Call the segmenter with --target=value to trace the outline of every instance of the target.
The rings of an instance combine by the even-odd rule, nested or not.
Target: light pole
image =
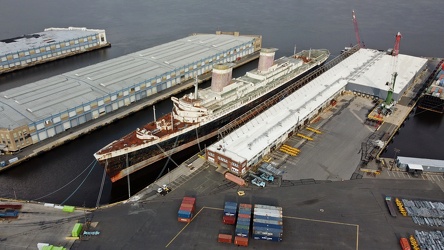
[[[395,155],[394,156],[393,165],[391,167],[390,171],[392,171],[393,167],[396,163],[397,155],[400,151],[400,149],[394,148]]]

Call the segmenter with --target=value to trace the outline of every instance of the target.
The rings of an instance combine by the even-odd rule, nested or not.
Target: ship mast
[[[198,98],[198,78],[196,74],[195,81],[195,92],[194,97],[196,101]]]
[[[153,109],[154,121],[156,121],[156,114],[155,105],[153,105]]]

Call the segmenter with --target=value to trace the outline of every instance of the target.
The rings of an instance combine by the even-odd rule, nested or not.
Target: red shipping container
[[[178,209],[184,211],[194,212],[195,208],[194,210],[194,207],[182,207],[182,206]]]
[[[223,216],[223,223],[231,225],[235,224],[235,217],[233,216]]]
[[[406,239],[408,238],[401,238],[400,241],[400,243],[402,250],[411,250],[411,248],[408,240]]]
[[[182,207],[194,208],[195,206],[192,204],[181,204],[181,208]]]
[[[235,244],[239,246],[243,246],[247,247],[248,245],[248,238],[240,237],[241,236],[236,236],[235,239]]]
[[[192,197],[184,197],[182,203],[186,203],[193,204],[195,203],[196,199]]]
[[[178,221],[181,222],[187,222],[187,223],[191,222],[191,218],[184,218],[178,217]]]
[[[241,208],[250,208],[251,210],[252,206],[251,204],[244,204],[242,203],[238,206]]]
[[[225,243],[230,243],[231,245],[232,241],[232,235],[224,234],[219,234],[218,237],[218,242]]]
[[[238,217],[241,218],[251,218],[251,215],[249,214],[238,214]]]

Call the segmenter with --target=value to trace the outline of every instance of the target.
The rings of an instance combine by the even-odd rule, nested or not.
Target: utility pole
[[[394,148],[394,153],[395,151],[393,163],[391,167],[390,171],[392,171],[393,167],[396,163],[397,155],[400,151],[400,149]]]

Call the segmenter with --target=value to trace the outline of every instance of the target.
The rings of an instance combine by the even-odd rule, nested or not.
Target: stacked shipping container
[[[241,203],[239,206],[238,216],[237,221],[235,232],[235,244],[241,246],[248,246],[248,241],[250,228],[251,220],[252,205],[250,204],[245,204]]]
[[[262,240],[275,241],[277,242],[282,241],[283,231],[283,223],[282,208],[273,206],[261,205],[257,204],[254,206],[253,225],[253,238],[255,239]]]
[[[194,214],[195,210],[196,198],[190,197],[184,197],[178,212],[178,221],[181,222],[187,222],[187,223],[191,222],[191,220]]]
[[[225,202],[223,219],[223,223],[225,224],[234,225],[236,221],[237,209],[237,203],[235,202]]]

